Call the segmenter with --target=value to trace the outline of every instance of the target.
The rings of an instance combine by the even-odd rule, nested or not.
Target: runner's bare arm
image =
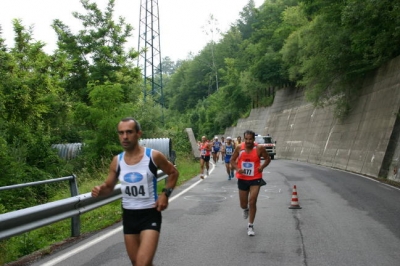
[[[260,158],[264,158],[264,162],[260,167],[259,171],[262,172],[264,168],[266,168],[269,164],[271,161],[271,159],[268,153],[264,147],[260,146],[257,147],[258,153]]]
[[[179,173],[176,167],[169,161],[167,159],[162,153],[156,150],[153,150],[153,156],[154,162],[160,170],[161,170],[166,174],[168,175],[166,186],[166,187],[170,188],[174,188],[176,185],[179,175]]]
[[[230,162],[233,169],[240,173],[241,169],[238,168],[237,163],[237,159],[239,155],[240,150],[240,146],[237,146],[234,150],[234,151],[231,157]]]
[[[154,150],[153,151],[153,159],[158,168],[168,175],[167,180],[166,187],[167,189],[171,189],[175,188],[179,175],[179,173],[175,166],[169,161],[167,159],[161,152]],[[159,212],[160,211],[165,210],[168,206],[168,198],[165,193],[162,193],[158,199],[155,205],[155,206]]]
[[[104,183],[100,186],[96,186],[92,189],[92,193],[91,193],[93,197],[104,196],[110,195],[112,191],[113,191],[116,184],[117,184],[118,180],[117,172],[116,172],[118,160],[118,156],[115,156],[110,164],[108,176]]]

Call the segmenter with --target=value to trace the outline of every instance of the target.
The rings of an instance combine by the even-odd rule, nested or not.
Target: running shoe
[[[248,218],[249,213],[249,209],[247,208],[248,209],[244,209],[243,212],[243,218],[246,219]]]
[[[248,235],[249,236],[255,236],[255,234],[254,230],[253,225],[249,225],[248,228],[248,233],[247,231]]]
[[[229,174],[228,176],[228,180],[231,180],[231,176]]]
[[[209,175],[209,171],[207,169],[207,177]]]
[[[200,179],[204,179],[204,175],[202,173],[200,176]]]

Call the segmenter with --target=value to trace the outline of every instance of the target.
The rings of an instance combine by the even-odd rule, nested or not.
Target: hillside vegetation
[[[189,156],[190,146],[184,133],[185,128],[192,127],[196,137],[204,135],[210,138],[236,123],[238,119],[246,116],[252,108],[268,106],[274,101],[274,91],[288,84],[305,88],[307,99],[317,106],[333,101],[338,116],[345,116],[351,108],[350,102],[358,96],[360,81],[367,73],[400,54],[400,5],[398,1],[382,0],[267,0],[258,8],[250,0],[227,32],[222,32],[219,41],[212,40],[198,53],[176,63],[164,57],[158,78],[163,78],[165,103],[162,107],[160,95],[150,95],[151,87],[143,88],[141,71],[135,64],[140,52],[125,46],[133,33],[133,27],[122,19],[114,20],[114,0],[109,0],[106,10],[100,10],[94,1],[80,0],[86,12],[73,14],[82,24],[82,30],[74,34],[66,22],[55,19],[51,25],[58,37],[58,48],[52,55],[44,52],[45,43],[33,39],[33,30],[20,20],[14,20],[15,47],[7,47],[0,34],[0,166],[2,174],[0,186],[36,181],[75,174],[89,181],[106,168],[111,158],[121,150],[115,130],[118,121],[124,116],[132,116],[142,123],[145,138],[169,137],[179,156]],[[4,191],[0,197],[0,214],[47,202],[58,197],[67,187],[61,184],[56,186],[43,186],[27,188],[22,191]],[[53,143],[85,143],[81,155],[69,161],[59,158],[56,151],[50,148]],[[217,18],[210,16],[208,31],[216,32]],[[21,254],[33,251],[29,248],[21,248]],[[8,244],[2,241],[0,247]]]

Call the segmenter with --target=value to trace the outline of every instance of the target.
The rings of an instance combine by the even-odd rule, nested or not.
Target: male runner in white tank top
[[[118,125],[118,133],[120,142],[124,150],[124,152],[114,157],[110,165],[108,177],[102,185],[96,186],[92,189],[92,197],[109,195],[113,190],[118,181],[121,183],[124,237],[126,249],[132,265],[139,266],[146,266],[151,265],[157,248],[162,221],[161,212],[168,207],[168,198],[176,184],[179,175],[178,171],[175,167],[161,152],[140,146],[139,142],[142,132],[139,124],[135,119],[127,117],[121,120]],[[160,196],[157,195],[157,169],[161,169],[164,173],[168,175],[166,186]]]

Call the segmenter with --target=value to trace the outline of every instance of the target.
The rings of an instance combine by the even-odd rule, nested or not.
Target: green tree
[[[300,58],[302,53],[303,52],[301,48],[302,44],[301,28],[309,25],[309,22],[307,18],[303,7],[300,4],[299,6],[291,7],[287,8],[283,13],[283,23],[284,27],[291,29],[292,32],[285,41],[285,43],[281,50],[283,62],[284,67],[288,73],[289,80],[296,82],[302,78],[301,66],[302,66]]]
[[[254,53],[253,58],[255,59],[250,68],[250,72],[261,82],[269,86],[281,86],[288,82],[287,74],[282,67],[282,60],[281,55],[279,52],[290,33],[290,29],[282,28],[282,13],[289,7],[297,5],[297,1],[291,0],[278,0],[276,1],[266,1],[262,6],[260,10],[257,14],[257,22],[253,25],[254,29],[254,33],[252,36],[251,41],[255,46],[251,49],[246,50],[250,53]]]
[[[248,4],[245,6],[239,14],[240,18],[236,21],[236,25],[243,39],[248,39],[252,36],[253,32],[253,26],[257,21],[256,13],[257,11],[254,0],[249,0]]]
[[[368,1],[350,0],[344,7],[341,16],[341,22],[347,33],[349,33],[350,40],[351,52],[355,54],[357,61],[352,64],[352,72],[362,73],[378,67],[384,63],[400,54],[399,41],[400,43],[400,34],[399,30],[400,24],[400,5],[395,1],[388,0],[378,1],[366,0]]]
[[[315,1],[305,0],[301,2],[301,10],[298,10],[297,18],[301,18],[300,26],[287,40],[282,50],[283,57],[288,70],[290,79],[299,85],[306,87],[307,98],[316,105],[321,105],[332,102],[336,104],[336,114],[344,117],[351,109],[350,102],[357,97],[361,82],[360,81],[367,72],[378,67],[392,58],[400,54],[400,50],[398,44],[400,35],[396,29],[400,26],[399,14],[400,10],[399,6],[393,1],[354,0],[348,1],[333,1],[321,0]],[[290,20],[287,15],[286,21],[293,25],[294,20]]]
[[[132,35],[132,26],[126,23],[124,18],[119,17],[118,22],[114,21],[114,12],[115,0],[109,0],[106,11],[102,12],[98,7],[96,3],[93,3],[88,0],[80,0],[86,11],[86,15],[74,11],[73,16],[81,21],[84,28],[75,35],[70,31],[69,27],[59,20],[55,20],[52,25],[58,36],[58,45],[59,49],[69,55],[68,59],[71,60],[73,66],[70,74],[67,79],[66,86],[67,91],[77,96],[79,100],[89,103],[87,84],[91,82],[99,82],[99,84],[104,84],[109,81],[121,84],[126,99],[135,100],[130,97],[132,90],[137,88],[131,84],[136,84],[140,79],[140,69],[134,66],[134,61],[139,54],[132,48],[127,51],[124,46]],[[139,92],[140,91],[136,91],[136,96]]]
[[[7,185],[42,180],[54,176],[65,174],[65,165],[51,148],[54,134],[57,130],[58,124],[68,112],[68,98],[60,84],[59,76],[65,75],[62,68],[57,67],[63,64],[62,59],[55,56],[49,56],[43,51],[44,43],[33,41],[31,29],[26,29],[20,20],[13,20],[15,35],[15,46],[8,51],[4,46],[0,44],[0,77],[3,81],[0,83],[1,111],[0,126],[2,130],[0,135],[1,161],[8,165],[1,168],[3,177],[0,181],[0,185]],[[0,202],[10,210],[26,206],[33,203],[20,199],[8,192],[1,197]],[[21,195],[40,201],[47,199],[50,192],[44,187],[39,188],[27,188]]]
[[[143,101],[143,95],[141,95],[135,105],[131,103],[124,103],[124,92],[121,84],[116,83],[106,82],[105,84],[99,85],[92,83],[88,85],[90,105],[79,103],[76,108],[75,117],[76,122],[82,125],[85,130],[82,132],[85,145],[83,149],[87,163],[91,163],[96,167],[99,163],[101,158],[111,158],[122,150],[121,149],[116,132],[117,125],[121,118],[131,116],[140,121],[141,125],[145,129],[144,138],[152,137],[158,130],[159,124],[158,120],[161,115],[161,108],[157,105],[153,104],[150,97],[146,98],[146,102]]]
[[[166,88],[166,94],[169,98],[169,107],[175,110],[182,112],[195,106],[199,100],[204,98],[212,92],[211,90],[215,89],[214,83],[215,79],[212,71],[209,67],[209,61],[204,59],[204,55],[200,54],[190,61],[184,61],[180,67],[172,77]]]

